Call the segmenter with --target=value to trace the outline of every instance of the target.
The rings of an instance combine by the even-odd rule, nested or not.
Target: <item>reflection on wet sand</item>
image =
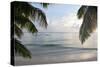
[[[53,53],[55,54],[51,53],[48,54],[46,53],[42,55],[41,54],[36,56],[32,56],[34,57],[31,59],[26,59],[19,56],[18,55],[15,59],[16,62],[14,63],[17,65],[26,65],[39,64],[46,64],[50,63],[48,64],[53,63],[57,63],[70,62],[75,62],[88,61],[96,61],[97,59],[97,50],[84,50],[80,51],[74,51],[72,52],[71,50],[72,53],[69,52],[68,54],[68,51],[64,51],[61,53],[62,52],[57,53]]]

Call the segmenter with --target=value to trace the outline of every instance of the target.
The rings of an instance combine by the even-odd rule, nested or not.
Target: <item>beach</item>
[[[87,40],[83,45],[81,44],[79,39],[78,36],[79,36],[78,32],[58,32],[46,33],[40,32],[33,36],[31,34],[27,33],[24,33],[26,34],[22,37],[21,41],[22,39],[22,42],[25,46],[31,53],[32,54],[32,58],[31,59],[25,58],[22,57],[17,55],[16,57],[15,55],[15,63],[16,67],[18,65],[27,65],[42,64],[60,63],[75,62],[91,61],[96,61],[97,59],[97,33],[92,34],[90,38],[88,39]]]
[[[40,64],[44,64],[59,63],[63,63],[72,62],[76,62],[91,61],[96,61],[97,59],[97,49],[78,49],[80,48],[76,49],[72,49],[70,47],[69,49],[65,49],[53,50],[53,48],[51,52],[50,50],[49,52],[44,50],[44,52],[42,51],[39,52],[39,50],[37,53],[33,53],[32,58],[30,59],[24,58],[20,56],[16,56],[15,59],[15,63],[16,67],[18,65],[29,65]]]

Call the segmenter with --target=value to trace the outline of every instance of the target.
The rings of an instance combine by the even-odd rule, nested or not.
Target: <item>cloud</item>
[[[44,30],[40,28],[40,30],[38,31],[43,32],[78,32],[81,24],[82,23],[82,19],[80,20],[77,18],[76,13],[72,13],[74,14],[64,15],[63,17],[59,17],[58,19],[58,17],[52,20],[53,19],[48,19],[48,26],[46,30]]]

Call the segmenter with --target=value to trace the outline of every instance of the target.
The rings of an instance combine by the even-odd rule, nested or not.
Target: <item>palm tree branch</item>
[[[34,24],[30,21],[31,22],[27,22],[24,27],[25,28],[30,32],[33,33],[39,32],[38,31]]]
[[[15,32],[15,34],[18,36],[22,36],[17,34],[18,32],[17,31],[22,32],[23,27],[24,28],[28,29],[28,31],[31,31],[29,32],[34,33],[38,31],[33,22],[35,21],[39,22],[39,25],[46,28],[47,26],[47,21],[45,13],[40,9],[33,6],[29,3],[25,2],[21,2],[15,1],[14,3],[13,1],[14,11],[14,24],[15,24],[17,29],[20,29],[16,31]],[[26,47],[22,44],[21,43],[19,40],[15,39],[15,51],[24,57],[31,57],[31,55],[30,51],[27,50],[27,48],[24,48]]]
[[[20,38],[23,33],[23,32],[15,23],[14,26],[14,34],[16,35]]]
[[[32,20],[30,20],[26,17],[22,16],[16,16],[15,19],[16,22],[14,22],[20,26],[20,28],[26,28],[29,32],[34,33],[38,31],[34,24],[30,21]]]
[[[88,6],[81,6],[78,11],[77,14],[77,16],[79,19],[83,17],[86,11],[87,7]]]
[[[39,3],[44,7],[42,8],[47,8],[49,4],[50,3]]]
[[[39,25],[43,27],[47,28],[47,24],[48,26],[46,16],[44,12],[38,8],[37,8],[33,6],[32,7],[34,8],[30,17],[31,17],[32,20],[35,21],[39,22]]]
[[[15,38],[14,37],[15,45],[15,52],[24,57],[26,57],[31,58],[31,54],[29,50],[22,44],[21,43],[20,41]]]
[[[82,45],[85,41],[96,28],[97,26],[97,7],[89,6],[87,10],[85,15],[84,16],[83,22],[80,29],[79,37],[81,41]]]
[[[15,14],[16,15],[20,14],[21,16],[23,13],[24,16],[29,18],[30,16],[32,20],[35,21],[39,22],[39,25],[46,28],[47,26],[47,21],[45,13],[40,9],[35,7],[29,3],[25,2],[16,2],[15,4],[15,8],[17,9],[14,10]]]

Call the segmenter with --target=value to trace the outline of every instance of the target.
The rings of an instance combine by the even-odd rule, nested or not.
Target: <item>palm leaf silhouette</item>
[[[79,19],[82,18],[83,18],[83,21],[81,27],[80,26],[79,37],[80,38],[82,45],[84,43],[86,39],[90,36],[92,32],[96,29],[97,25],[97,7],[95,6],[82,6],[78,11],[78,13],[77,14]]]
[[[40,26],[46,28],[47,26],[47,22],[46,17],[44,12],[38,8],[37,8],[33,6],[29,3],[25,2],[19,2],[16,1],[12,2],[12,4],[14,8],[13,7],[14,13],[14,34],[15,48],[15,52],[24,57],[31,58],[31,54],[29,50],[20,42],[21,41],[17,39],[20,39],[23,34],[23,30],[22,29],[24,28],[28,30],[29,32],[33,33],[38,32],[38,31],[34,24],[34,21],[37,21]],[[18,38],[15,37],[16,35],[17,37]]]
[[[15,38],[14,42],[15,40],[15,47],[16,45],[15,49],[16,53],[20,54],[21,56],[31,58],[31,54],[29,50],[22,44],[21,43],[20,41]]]

